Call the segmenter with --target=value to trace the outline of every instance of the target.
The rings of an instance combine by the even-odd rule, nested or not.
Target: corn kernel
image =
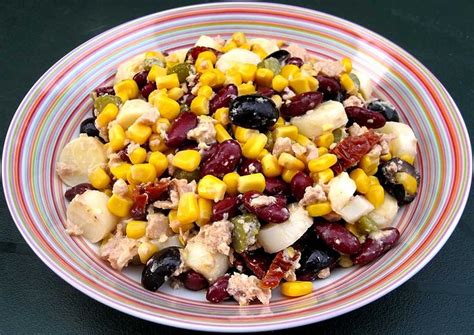
[[[370,186],[375,185],[380,185],[380,183],[377,177],[375,176],[369,176],[369,180]]]
[[[209,100],[205,96],[201,96],[197,95],[192,101],[190,107],[191,112],[192,112],[197,115],[205,115],[209,114]]]
[[[269,151],[267,149],[263,149],[260,153],[257,158],[257,160],[260,160],[260,162],[263,158],[264,157],[268,154],[269,154]]]
[[[216,75],[216,82],[214,86],[211,87],[215,87],[222,86],[224,83],[226,78],[224,73],[221,71],[217,69],[213,69],[212,72],[213,73]]]
[[[152,152],[149,157],[148,162],[154,166],[158,177],[162,175],[167,169],[169,163],[167,157],[162,153],[158,151],[154,152]]]
[[[125,163],[123,163],[121,164],[110,168],[110,171],[115,178],[117,179],[121,179],[125,180],[127,177],[127,175],[130,170],[131,164]]]
[[[327,169],[319,172],[315,172],[311,173],[311,176],[315,182],[319,183],[326,184],[333,178],[334,178],[334,172],[331,170],[333,169]]]
[[[253,84],[249,83],[245,83],[245,84],[238,85],[238,94],[239,96],[244,95],[248,95],[252,94],[256,92],[255,86]]]
[[[277,122],[273,125],[273,129],[280,127],[285,126],[285,120],[281,117],[280,116],[277,120]]]
[[[215,126],[216,134],[216,140],[220,143],[224,142],[225,140],[232,139],[231,135],[230,135],[224,127],[224,126],[220,124],[216,124]]]
[[[111,197],[113,193],[111,189],[107,188],[109,189],[105,189],[101,191],[107,195],[107,196]]]
[[[344,70],[346,73],[350,73],[352,70],[352,62],[350,58],[346,57],[345,57],[343,58],[342,58],[341,62],[343,66]]]
[[[405,191],[412,195],[416,194],[418,186],[417,179],[408,173],[404,172],[397,172],[395,175],[396,182],[402,184]]]
[[[156,79],[160,77],[163,77],[167,75],[167,71],[166,68],[164,68],[156,64],[153,64],[151,67],[147,77],[147,80],[152,82],[156,82]]]
[[[256,72],[256,77],[255,79],[256,83],[262,86],[267,87],[271,87],[274,74],[270,69],[264,68],[258,68]]]
[[[129,215],[130,208],[131,208],[133,204],[133,200],[114,194],[109,198],[107,205],[108,210],[114,215],[120,217],[125,217]]]
[[[137,83],[132,79],[126,79],[114,85],[114,87],[115,95],[121,98],[122,102],[124,102],[129,99],[133,99],[137,97],[139,93],[139,89]]]
[[[303,296],[309,294],[313,291],[313,285],[311,281],[291,281],[287,282],[284,282],[281,286],[281,293],[286,296],[289,297],[298,297]]]
[[[327,153],[315,159],[310,160],[308,163],[308,169],[312,172],[319,172],[327,169],[336,164],[337,160],[337,155]]]
[[[237,44],[235,45],[240,46],[246,43],[246,38],[244,33],[240,32],[236,32],[232,34],[232,40]]]
[[[341,255],[341,256],[338,263],[342,268],[348,268],[353,266],[353,263],[349,255]]]
[[[180,87],[176,87],[171,89],[167,92],[168,97],[176,101],[183,97],[184,93],[182,88]]]
[[[135,149],[129,154],[129,157],[130,161],[134,164],[139,164],[145,162],[147,155],[147,150],[141,147],[139,147]]]
[[[97,118],[97,124],[101,127],[106,127],[109,123],[110,122],[114,120],[118,114],[119,110],[116,104],[112,103],[108,103],[104,108],[98,115]]]
[[[110,128],[108,132],[109,142],[110,148],[114,151],[118,151],[124,148],[125,146],[125,132],[123,128],[117,123]]]
[[[263,157],[261,161],[262,169],[263,174],[267,177],[276,177],[282,174],[282,167],[278,164],[278,160],[275,156],[271,154],[267,154],[267,155]]]
[[[230,123],[229,116],[229,108],[225,107],[224,107],[217,109],[213,116],[216,121],[224,126],[228,125]]]
[[[310,145],[312,142],[309,138],[301,134],[298,134],[297,138],[296,136],[296,142],[301,145],[305,147],[308,145]]]
[[[227,184],[223,181],[216,177],[211,175],[205,175],[198,183],[197,188],[199,196],[206,199],[212,200],[216,202],[223,199],[227,188]]]
[[[289,81],[289,85],[293,91],[295,91],[296,94],[300,94],[311,91],[308,78],[304,77],[300,77],[302,78],[294,78]]]
[[[403,160],[412,165],[414,164],[415,158],[414,156],[406,154],[401,154],[399,158]]]
[[[99,189],[103,189],[109,185],[111,181],[110,177],[109,176],[104,169],[100,167],[97,167],[91,171],[88,176],[88,178],[94,188]]]
[[[282,97],[280,95],[276,94],[272,95],[271,100],[276,104],[274,105],[278,108],[276,109],[280,109],[283,103]]]
[[[284,169],[291,170],[303,171],[305,169],[305,165],[304,162],[290,154],[285,152],[284,152],[282,153],[281,153],[278,159],[278,164],[284,168]]]
[[[175,87],[180,87],[178,76],[178,75],[175,73],[164,76],[156,78],[156,83],[157,89],[161,89],[165,88],[167,89],[171,89]]]
[[[318,153],[318,157],[322,156],[323,155],[328,153],[329,152],[328,148],[322,147],[318,147],[320,148],[317,148]]]
[[[248,141],[253,135],[259,134],[259,131],[254,129],[239,127],[241,126],[237,126],[234,130],[234,135],[238,142],[244,143]]]
[[[329,133],[325,133],[318,137],[316,141],[315,142],[318,147],[322,147],[329,148],[330,146],[334,141],[334,136],[332,132],[327,132]]]
[[[284,90],[288,85],[289,83],[287,79],[284,76],[280,75],[276,75],[272,80],[272,84],[271,86],[275,91],[280,92]]]
[[[217,85],[217,76],[214,72],[210,71],[202,74],[199,78],[199,82],[203,85],[213,87]]]
[[[251,47],[252,52],[254,52],[256,54],[263,60],[268,54],[265,49],[264,49],[258,44],[253,44]]]
[[[365,196],[370,203],[376,208],[380,207],[384,201],[384,190],[382,186],[380,185],[374,185],[370,186],[368,191],[365,195]]]
[[[256,159],[260,153],[264,148],[266,144],[268,139],[266,135],[259,133],[260,134],[255,134],[250,137],[247,141],[242,148],[242,153],[244,157],[251,159]]]
[[[201,156],[198,151],[194,150],[183,150],[177,152],[172,160],[172,165],[182,170],[190,172],[194,171],[198,168],[201,161]]]
[[[296,140],[298,136],[298,129],[297,127],[292,125],[287,125],[289,126],[285,126],[277,127],[274,131],[273,129],[273,134],[275,138],[283,137],[287,137],[291,139],[296,141]]]
[[[152,131],[155,133],[156,133],[160,134],[162,130],[166,132],[169,128],[171,124],[169,120],[165,118],[160,117],[152,127]]]
[[[298,170],[284,169],[283,168],[282,174],[282,178],[286,183],[290,183],[293,177],[299,172]]]
[[[264,175],[261,173],[257,173],[255,174],[251,174],[239,177],[238,186],[238,192],[243,193],[250,191],[264,192],[263,191],[265,188],[266,183]]]
[[[332,210],[331,206],[329,202],[322,202],[318,203],[312,204],[306,207],[309,216],[316,217],[318,217],[326,215],[332,212]]]
[[[158,58],[162,60],[164,60],[164,56],[161,52],[157,51],[147,51],[145,54],[145,58]]]
[[[144,183],[151,182],[155,181],[157,174],[157,172],[153,164],[147,163],[141,163],[143,164],[138,164],[132,165],[130,169],[131,179],[136,183]]]
[[[315,77],[311,76],[309,76],[307,77],[309,86],[311,91],[315,91],[317,90],[319,86],[319,82],[318,81]]]
[[[177,218],[177,210],[170,210],[168,217],[169,221],[169,225],[173,232],[177,234],[181,232],[185,232],[191,229],[194,225],[193,223],[184,224],[180,222]],[[179,241],[183,244],[184,244],[181,240]]]
[[[144,144],[148,139],[152,133],[152,131],[151,127],[138,123],[133,123],[128,129],[125,134],[127,138],[138,144]]]
[[[195,68],[198,73],[203,73],[211,70],[214,68],[213,64],[211,60],[199,57],[198,58],[195,64]]]
[[[256,74],[257,70],[257,66],[253,64],[249,64],[247,63],[240,66],[239,66],[238,70],[242,78],[242,81],[245,82],[254,81],[255,79]]]
[[[233,84],[237,86],[242,84],[242,78],[238,70],[234,68],[232,68],[228,70],[225,75],[225,85]]]
[[[240,175],[236,172],[231,172],[226,174],[225,174],[223,178],[223,181],[227,186],[226,192],[231,195],[237,194],[238,182]]]
[[[197,198],[195,193],[191,192],[186,192],[181,195],[179,201],[177,211],[177,220],[182,224],[187,224],[195,222],[199,217],[199,208]]]
[[[138,239],[144,236],[145,234],[146,226],[147,222],[145,221],[131,220],[133,221],[128,222],[126,226],[126,233],[127,237],[134,239]]]
[[[292,79],[294,75],[300,72],[300,71],[299,67],[293,64],[288,64],[284,66],[283,66],[280,73],[282,76],[288,80]]]
[[[212,64],[215,64],[217,59],[217,58],[214,52],[210,51],[204,51],[200,53],[199,52],[198,59],[206,59],[212,62]]]
[[[237,45],[235,41],[230,40],[230,41],[227,42],[222,49],[223,52],[226,53],[231,50],[237,48]]]
[[[150,151],[154,152],[157,151],[163,152],[167,150],[168,150],[168,148],[165,143],[165,142],[161,136],[160,134],[153,134],[149,137],[149,141],[148,143]]]
[[[153,104],[158,110],[160,112],[160,116],[169,120],[173,120],[179,115],[180,111],[180,107],[179,103],[172,99],[168,97],[164,96],[159,96],[154,99]]]
[[[366,194],[369,190],[370,184],[370,180],[366,173],[362,170],[362,169],[358,168],[351,171],[350,174],[351,179],[356,183],[357,191],[362,194]]]
[[[375,174],[376,171],[380,161],[378,157],[374,157],[369,155],[364,155],[360,161],[359,161],[358,165],[367,175],[371,175]]]
[[[357,88],[351,77],[346,73],[345,73],[340,76],[340,83],[345,90],[350,94],[356,93],[357,89]]]
[[[213,95],[213,91],[211,87],[207,85],[202,85],[198,90],[197,95],[199,96],[203,96],[207,98],[207,99],[211,99],[212,95]]]
[[[212,214],[212,210],[213,202],[210,200],[199,197],[198,201],[199,211],[199,217],[196,221],[197,226],[202,226],[210,222],[210,219]]]
[[[391,153],[390,152],[388,153],[380,156],[380,158],[381,160],[386,161],[390,160],[392,157]]]
[[[157,252],[158,252],[158,247],[154,244],[150,242],[143,242],[139,245],[138,249],[138,253],[140,260],[141,264],[146,264],[149,259]]]

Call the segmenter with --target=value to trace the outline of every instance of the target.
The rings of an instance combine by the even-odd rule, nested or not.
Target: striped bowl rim
[[[293,327],[327,319],[361,307],[394,289],[414,275],[438,252],[455,228],[466,202],[471,181],[471,147],[466,127],[453,100],[435,76],[410,54],[386,39],[358,25],[324,13],[292,6],[264,3],[235,3],[206,4],[179,8],[139,18],[107,31],[81,45],[62,58],[35,83],[18,108],[11,122],[4,145],[2,169],[5,195],[12,216],[20,232],[41,260],[63,279],[87,295],[109,306],[129,314],[158,323],[196,330],[239,332],[270,330]],[[411,125],[419,141],[418,168],[422,176],[418,198],[400,211],[395,224],[403,232],[399,244],[380,259],[365,267],[337,270],[329,279],[316,282],[314,292],[308,296],[292,299],[282,298],[278,293],[269,306],[254,305],[242,307],[229,303],[214,305],[205,302],[202,295],[167,289],[154,293],[143,290],[136,279],[139,274],[132,269],[118,274],[97,257],[94,247],[79,238],[69,237],[64,231],[66,205],[63,196],[63,187],[55,173],[56,161],[62,147],[72,138],[77,136],[79,123],[90,113],[91,105],[87,94],[94,88],[110,81],[118,64],[139,53],[153,49],[171,50],[192,45],[201,34],[228,36],[237,29],[251,36],[271,37],[297,43],[318,55],[331,58],[352,57],[355,69],[367,73],[374,82],[375,95],[389,100],[400,110],[403,121]]]

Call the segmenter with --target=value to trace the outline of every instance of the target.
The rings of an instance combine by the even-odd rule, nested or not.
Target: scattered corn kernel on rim
[[[40,258],[61,277],[86,294],[114,308],[145,319],[174,326],[204,330],[237,331],[267,330],[291,327],[318,321],[347,312],[370,302],[403,283],[426,264],[442,246],[456,225],[466,201],[471,179],[471,150],[466,128],[452,99],[432,74],[410,55],[378,35],[351,23],[322,13],[289,6],[247,3],[244,9],[237,4],[227,3],[182,8],[141,18],[104,33],[79,47],[62,59],[36,83],[18,109],[7,134],[3,158],[4,192],[13,217],[21,233]],[[397,104],[403,111],[404,120],[412,126],[421,141],[418,168],[425,177],[415,204],[417,211],[407,210],[400,215],[398,227],[404,232],[398,247],[382,261],[371,265],[369,270],[359,269],[333,281],[305,298],[277,300],[268,307],[252,306],[251,318],[246,317],[246,309],[223,305],[213,306],[193,300],[192,296],[182,297],[165,294],[147,294],[128,277],[104,266],[90,246],[81,240],[68,238],[60,224],[65,212],[62,196],[63,190],[53,171],[59,149],[75,136],[79,123],[90,110],[82,106],[88,98],[84,93],[103,83],[103,78],[109,78],[116,65],[138,52],[147,50],[158,41],[172,48],[189,44],[201,34],[224,34],[234,30],[237,22],[242,31],[262,36],[281,36],[286,40],[303,41],[303,46],[316,49],[328,56],[357,53],[354,63],[379,81],[375,91],[378,96],[404,97]],[[158,36],[149,33],[149,28],[158,23],[169,23],[167,31]],[[183,27],[184,20],[192,20],[195,30]],[[250,12],[254,18],[252,25],[245,22]],[[229,19],[217,19],[219,13],[225,12]],[[445,171],[445,175],[430,173],[440,168]],[[408,219],[417,220],[418,224],[408,226]],[[442,192],[448,187],[453,191],[450,195]],[[361,43],[368,48],[356,49]],[[111,49],[120,50],[112,56]],[[65,130],[58,135],[57,128]],[[23,143],[32,143],[26,149]],[[428,199],[428,194],[438,195]],[[386,77],[379,77],[384,70]],[[166,307],[173,304],[173,311]],[[333,289],[338,284],[338,293]]]

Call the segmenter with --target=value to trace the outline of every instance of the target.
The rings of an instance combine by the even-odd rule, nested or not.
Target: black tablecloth
[[[3,143],[9,123],[17,107],[29,89],[41,75],[60,58],[81,43],[106,30],[131,19],[177,6],[178,1],[159,0],[151,1],[108,1],[2,1],[0,8],[0,60],[1,138]],[[312,333],[470,333],[474,333],[474,210],[472,193],[460,222],[450,239],[436,257],[421,271],[398,289],[365,307],[334,319],[301,328],[293,331]],[[27,245],[18,232],[3,199],[0,208],[0,333],[117,333],[150,332],[162,334],[189,334],[190,332],[154,324],[118,312],[89,298],[62,280],[44,265]],[[470,1],[365,1],[285,1],[288,3],[327,12],[362,25],[388,38],[415,56],[437,76],[451,94],[461,111],[469,129],[474,128],[474,115],[472,104],[474,97],[474,2]],[[195,1],[180,1],[178,5],[190,5]]]

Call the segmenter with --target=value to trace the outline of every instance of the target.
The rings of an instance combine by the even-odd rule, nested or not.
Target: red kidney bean
[[[349,123],[356,123],[361,126],[365,126],[368,128],[380,128],[384,126],[386,122],[385,117],[380,113],[372,111],[362,107],[350,106],[352,107],[345,107],[345,111],[349,119]]]
[[[290,190],[288,184],[278,177],[274,178],[266,178],[266,184],[265,188],[264,193],[268,195],[288,195]]]
[[[291,64],[295,65],[299,67],[301,67],[304,63],[302,59],[298,57],[290,57],[286,62],[286,64]]]
[[[324,95],[320,92],[305,92],[307,93],[302,93],[295,96],[291,98],[289,104],[285,103],[282,105],[280,110],[284,116],[292,117],[297,116],[305,114],[309,110],[314,108],[321,103]]]
[[[229,196],[219,201],[213,206],[212,210],[212,214],[210,219],[212,223],[213,222],[223,220],[225,215],[227,214],[227,218],[230,219],[238,214],[238,210],[239,202],[237,196]]]
[[[386,252],[392,248],[398,240],[400,236],[399,231],[395,228],[387,228],[370,234],[362,245],[361,248],[360,253],[356,255],[353,259],[354,264],[363,265],[367,264],[379,257]]]
[[[196,96],[192,94],[187,94],[184,99],[184,103],[188,106],[190,106],[193,100]]]
[[[140,91],[142,95],[145,99],[148,99],[149,95],[156,89],[156,84],[153,82],[148,82],[142,87]]]
[[[89,183],[80,183],[82,184],[78,184],[72,187],[67,190],[66,191],[64,195],[65,197],[68,201],[72,201],[76,195],[82,194],[88,190],[94,190],[94,187]]]
[[[179,277],[183,283],[186,288],[193,291],[198,291],[204,289],[208,287],[208,282],[205,277],[198,273],[192,270],[188,270],[180,275]]]
[[[296,174],[295,174],[290,183],[291,189],[293,195],[298,201],[302,199],[304,196],[306,188],[313,185],[313,179],[305,173],[300,171]]]
[[[342,90],[341,86],[337,80],[336,79],[320,75],[316,77],[319,83],[318,91],[323,93],[325,101],[326,100],[334,100],[338,93],[342,92]]]
[[[217,56],[223,53],[209,47],[200,46],[197,46],[189,49],[185,57],[185,60],[189,60],[193,62],[194,63],[197,59],[200,53],[206,51],[211,51]]]
[[[178,147],[182,144],[187,140],[187,132],[192,129],[196,127],[198,123],[198,120],[196,114],[189,112],[184,112],[179,115],[172,123],[167,133],[167,137],[166,144],[169,147],[174,148]]]
[[[250,212],[254,214],[261,220],[270,223],[280,223],[286,221],[289,217],[289,212],[286,206],[286,198],[282,196],[275,196],[275,202],[268,205],[258,206],[252,205],[252,199],[259,196],[263,195],[262,193],[254,191],[248,191],[243,196],[243,203],[245,208]]]
[[[209,286],[206,295],[206,299],[211,302],[214,303],[218,303],[225,300],[229,299],[230,297],[229,293],[227,291],[228,284],[230,277],[231,276],[227,274],[217,279],[214,283]]]
[[[260,250],[263,249],[257,249],[256,251],[246,252],[240,254],[244,261],[246,266],[257,278],[262,279],[265,275],[269,268],[272,261],[272,256]]]
[[[103,86],[95,89],[95,94],[96,92],[97,96],[108,95],[115,95],[115,92],[113,86]]]
[[[220,89],[210,101],[209,104],[210,114],[212,114],[218,109],[224,107],[229,107],[230,104],[232,100],[238,96],[238,90],[236,86],[232,84],[230,84]]]
[[[148,201],[148,196],[145,192],[144,194],[139,194],[134,196],[134,202],[130,210],[130,214],[132,218],[137,219],[145,219],[146,215],[146,208]]]
[[[361,246],[359,240],[348,230],[343,226],[339,224],[335,223],[325,223],[321,224],[317,224],[314,228],[316,233],[321,240],[331,248],[336,251],[343,254],[353,255],[359,253]]]
[[[218,143],[213,143],[209,148],[202,151],[201,156],[201,163],[203,163],[205,162],[215,154],[218,150],[220,146],[220,144]]]
[[[240,145],[237,141],[233,140],[227,140],[217,145],[219,146],[213,151],[212,156],[208,157],[201,165],[201,177],[210,174],[219,178],[223,178],[224,175],[231,172],[235,170],[241,159],[242,153]]]
[[[277,92],[271,88],[265,87],[261,86],[263,87],[258,87],[258,91],[259,95],[266,96],[264,97],[270,98],[274,95],[278,93]]]
[[[136,73],[133,77],[133,79],[136,83],[139,89],[143,88],[147,83],[148,71],[143,71]]]
[[[256,159],[252,159],[244,158],[242,161],[238,170],[239,175],[247,175],[257,173],[261,173],[262,171],[262,167],[261,163],[257,160]]]

